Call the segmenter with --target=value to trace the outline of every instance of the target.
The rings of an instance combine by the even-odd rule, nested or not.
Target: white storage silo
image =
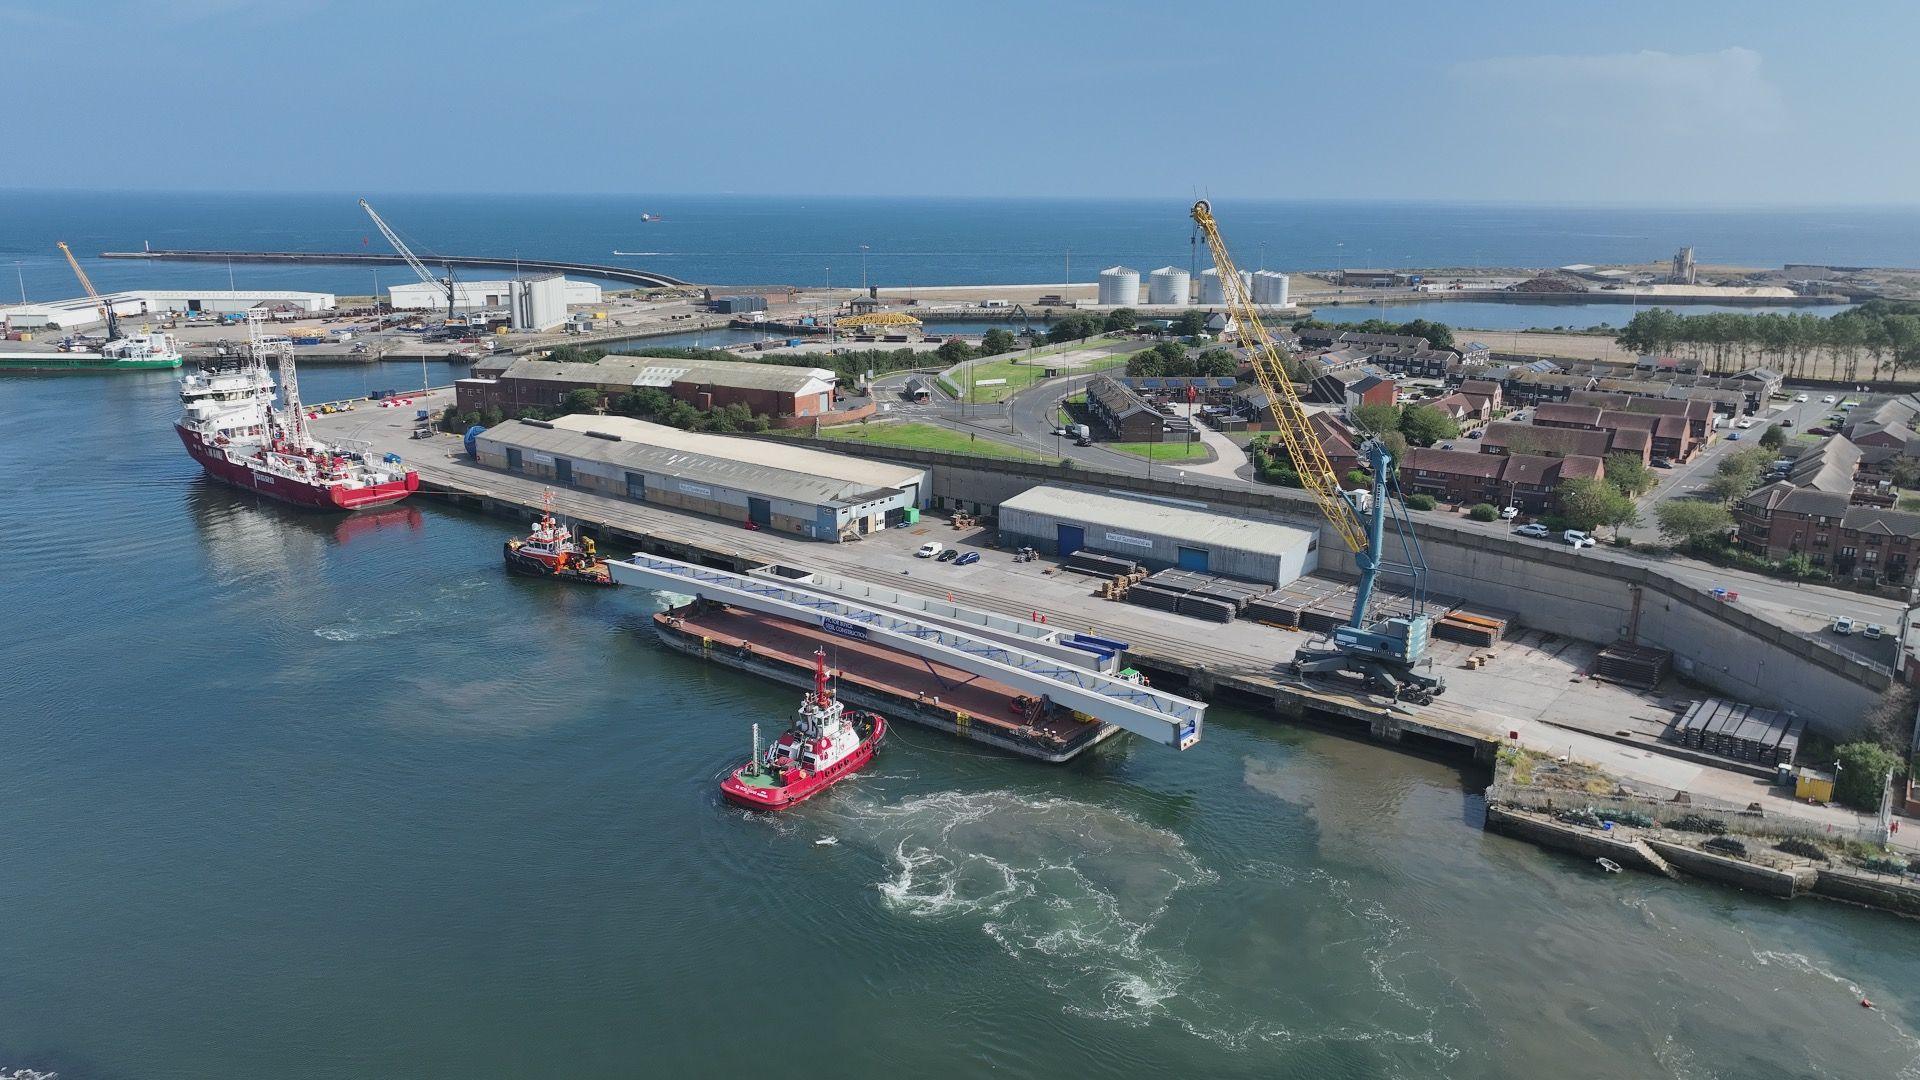
[[[1190,287],[1191,278],[1186,270],[1168,266],[1152,271],[1149,276],[1148,291],[1148,304],[1161,306],[1187,306],[1191,301]]]
[[[1210,268],[1201,274],[1201,304],[1211,306],[1219,306],[1228,303],[1225,295],[1217,268]],[[1240,275],[1243,294],[1251,297],[1253,279],[1250,273],[1241,270]]]
[[[1138,271],[1121,266],[1114,266],[1101,271],[1098,280],[1097,302],[1102,305],[1133,306],[1139,303],[1140,276]]]
[[[1290,302],[1290,278],[1284,273],[1263,270],[1255,273],[1253,279],[1253,299],[1256,304],[1272,306],[1287,306]]]

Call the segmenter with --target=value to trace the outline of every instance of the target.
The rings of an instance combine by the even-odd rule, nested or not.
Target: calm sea
[[[864,280],[880,285],[1091,281],[1102,266],[1206,266],[1204,244],[1195,249],[1185,200],[917,199],[375,195],[370,200],[420,254],[545,257],[650,268],[690,280],[736,284],[858,285]],[[1390,203],[1219,201],[1216,210],[1242,268],[1331,269],[1356,266],[1542,266],[1662,260],[1683,244],[1694,244],[1702,262],[1776,266],[1788,261],[1913,266],[1920,250],[1920,208],[1876,209],[1679,210]],[[259,250],[388,251],[351,192],[328,195],[180,194],[0,191],[0,299],[17,300],[22,280],[31,299],[77,296],[77,286],[54,245],[67,240],[101,287],[226,287],[226,265],[100,262],[97,252],[155,247]],[[347,294],[369,294],[376,278],[370,269],[234,265],[230,280],[247,288],[308,288]],[[397,265],[378,272],[386,286],[408,277]]]

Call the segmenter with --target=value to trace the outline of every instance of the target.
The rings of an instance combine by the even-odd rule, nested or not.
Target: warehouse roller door
[[[1057,554],[1062,557],[1072,554],[1085,546],[1085,530],[1080,526],[1061,523],[1056,526],[1057,540]]]

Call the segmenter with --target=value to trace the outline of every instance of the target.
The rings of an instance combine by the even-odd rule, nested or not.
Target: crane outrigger
[[[1360,449],[1371,475],[1370,490],[1347,492],[1337,477],[1294,384],[1221,237],[1209,203],[1203,199],[1192,206],[1191,217],[1210,248],[1230,314],[1237,324],[1282,442],[1303,484],[1332,528],[1352,552],[1361,576],[1349,621],[1333,631],[1330,649],[1302,649],[1290,664],[1295,674],[1348,673],[1359,675],[1370,689],[1390,693],[1396,698],[1427,704],[1445,689],[1444,680],[1432,674],[1426,656],[1433,620],[1424,610],[1427,567],[1395,478],[1391,453],[1378,438],[1369,438]],[[1412,586],[1409,611],[1372,622],[1369,608],[1381,573],[1406,577]],[[1388,559],[1386,529],[1391,519],[1399,546],[1398,559]]]

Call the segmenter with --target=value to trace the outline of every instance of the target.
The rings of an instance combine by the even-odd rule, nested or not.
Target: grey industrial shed
[[[1061,487],[1040,486],[1002,502],[997,513],[1002,543],[1031,548],[1062,556],[1083,549],[1130,558],[1150,568],[1176,567],[1275,585],[1285,585],[1318,567],[1318,531],[1198,509]]]
[[[474,454],[481,464],[562,485],[736,521],[751,521],[763,528],[826,541],[881,530],[919,504],[928,486],[926,470],[766,441],[692,432],[617,416],[573,415],[550,421],[512,420],[477,435]]]

